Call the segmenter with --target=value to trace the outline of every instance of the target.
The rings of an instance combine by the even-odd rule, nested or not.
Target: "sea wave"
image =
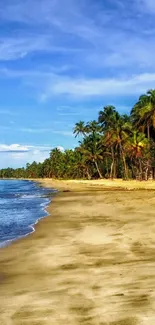
[[[49,193],[53,195],[56,191],[52,189],[47,189],[38,187],[36,183],[29,182],[26,186],[22,186],[22,181],[16,182],[16,187],[14,192],[13,184],[11,180],[11,186],[9,189],[9,185],[7,182],[7,190],[4,185],[3,193],[0,188],[0,248],[7,246],[13,242],[27,236],[31,234],[35,231],[35,227],[38,222],[42,219],[48,216],[47,208],[50,202],[51,202],[52,196],[49,197]],[[18,188],[18,193],[16,192]],[[1,180],[0,185],[1,187]]]

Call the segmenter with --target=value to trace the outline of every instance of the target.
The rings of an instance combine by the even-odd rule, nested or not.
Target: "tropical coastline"
[[[41,180],[42,186],[51,186],[59,190],[47,209],[49,214],[47,218],[40,220],[36,227],[36,231],[31,235],[13,243],[11,246],[1,249],[0,260],[0,323],[4,325],[13,324],[17,325],[26,324],[38,325],[63,324],[84,324],[125,325],[154,324],[155,317],[154,292],[155,279],[154,274],[155,261],[154,254],[154,232],[155,228],[154,217],[155,200],[154,191],[131,191],[131,187],[135,187],[130,183],[129,190],[111,190],[102,185],[98,188],[97,180],[94,186],[86,184],[81,185],[80,181],[71,185],[72,182],[65,181]],[[129,182],[124,182],[126,189]],[[152,181],[152,190],[154,190],[154,185]],[[141,182],[137,182],[138,188]]]
[[[0,10],[1,31],[0,36],[0,185],[0,325],[155,325],[155,74],[155,0],[138,0],[134,1],[114,0],[14,0],[1,1]]]

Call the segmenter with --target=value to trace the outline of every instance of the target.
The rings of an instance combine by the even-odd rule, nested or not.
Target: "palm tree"
[[[101,125],[103,130],[104,131],[110,128],[111,127],[113,127],[114,123],[118,120],[119,120],[120,115],[119,114],[116,110],[114,106],[110,105],[104,107],[103,111],[100,111],[99,114],[98,121]]]
[[[86,124],[86,132],[89,134],[95,135],[96,133],[100,133],[101,129],[101,127],[97,121],[95,120],[91,121]]]
[[[110,105],[103,107],[103,111],[100,111],[99,114],[98,121],[100,124],[102,128],[102,131],[104,135],[101,140],[104,146],[106,146],[110,149],[112,160],[110,170],[111,170],[110,174],[110,178],[116,177],[116,152],[115,143],[114,143],[112,138],[113,136],[113,129],[114,129],[116,124],[117,124],[120,117],[119,113],[116,110],[114,106]]]
[[[91,147],[92,152],[91,156],[91,160],[93,160],[98,173],[100,178],[102,178],[102,174],[99,168],[98,163],[97,161],[102,159],[102,151],[101,146],[99,149],[100,141],[100,135],[101,127],[97,121],[93,120],[93,121],[88,122],[86,126],[86,130],[89,135],[90,135],[89,140],[91,139],[92,142]]]
[[[143,153],[144,149],[148,143],[147,139],[143,133],[139,133],[136,129],[135,131],[134,129],[132,137],[130,137],[128,141],[127,146],[129,145],[129,151],[131,156],[137,158],[139,158],[143,156]]]
[[[132,168],[133,170],[133,166],[136,165],[137,171],[139,173],[140,177],[141,180],[143,171],[142,166],[142,161],[143,157],[145,160],[146,156],[146,151],[148,147],[148,140],[145,135],[144,133],[140,133],[136,130],[134,130],[132,135],[128,140],[125,145],[130,159],[132,163]]]
[[[116,176],[116,155],[120,155],[122,159],[124,168],[124,175],[126,179],[128,178],[128,174],[126,160],[125,155],[124,144],[131,131],[132,126],[131,125],[130,118],[126,115],[124,115],[120,116],[120,115],[116,110],[114,106],[106,106],[103,111],[99,111],[99,119],[98,119],[102,126],[104,134],[104,143],[110,148],[111,152],[112,161],[111,166],[111,171],[110,175],[112,178]]]
[[[135,104],[131,112],[131,115],[134,125],[139,128],[140,131],[145,132],[146,130],[148,140],[150,140],[150,131],[151,127],[155,128],[155,90],[149,90],[146,95],[143,95],[139,97],[139,101]]]
[[[79,121],[79,122],[75,124],[74,130],[73,133],[75,134],[75,138],[76,137],[80,135],[83,135],[83,137],[86,133],[86,129],[85,122],[83,121]]]
[[[76,148],[75,147],[75,151],[77,154],[77,158],[75,164],[75,168],[76,172],[80,170],[82,170],[84,178],[85,177],[87,177],[88,180],[92,179],[91,178],[90,168],[88,167],[90,167],[86,157],[83,153],[83,148],[81,143],[81,146],[80,146]]]
[[[104,178],[103,177],[98,164],[98,161],[101,161],[103,158],[102,153],[102,149],[100,146],[99,137],[96,133],[95,136],[91,135],[88,135],[90,136],[84,138],[83,142],[80,143],[80,149],[84,157],[86,163],[90,162],[94,163],[96,169],[100,178]]]
[[[140,96],[139,101],[136,103],[131,112],[131,116],[133,121],[134,126],[140,130],[140,131],[145,132],[150,143],[151,138],[154,130],[155,128],[155,90],[150,90],[144,95]],[[146,177],[148,178],[151,173],[151,167],[150,158],[148,154],[147,169],[148,174]]]

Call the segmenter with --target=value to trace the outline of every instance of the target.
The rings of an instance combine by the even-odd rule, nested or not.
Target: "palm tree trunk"
[[[89,171],[88,167],[87,169],[86,167],[86,172],[88,180],[92,179],[91,178]]]
[[[122,156],[124,165],[125,179],[128,179],[128,171],[125,157],[124,152],[122,152]]]
[[[139,162],[139,180],[142,181],[142,164],[140,159]]]
[[[98,165],[98,164],[96,160],[94,160],[95,166],[99,175],[100,178],[103,178],[99,168]]]
[[[148,163],[146,168],[145,175],[145,179],[147,182],[148,178]]]
[[[146,176],[145,177],[147,181],[150,175],[150,158],[149,156],[147,163]],[[150,126],[148,121],[147,126],[147,137],[150,142]],[[148,144],[149,148],[149,152],[150,150],[150,143]],[[150,157],[150,154],[149,155]]]
[[[115,178],[116,176],[116,170],[115,166],[116,168],[115,163],[114,149],[115,148],[111,147],[111,151],[112,159],[111,169],[110,178]]]
[[[122,157],[124,168],[124,173],[125,179],[128,179],[128,171],[125,157],[124,151],[120,142],[120,150]]]
[[[113,177],[116,178],[117,178],[116,169],[117,169],[116,162],[115,160],[114,163],[114,170]]]
[[[135,170],[134,169],[132,159],[131,161],[131,165],[132,177],[133,179],[136,178]]]
[[[150,139],[150,127],[148,122],[147,124],[147,137],[149,141]]]
[[[113,166],[114,164],[112,159],[110,174],[110,178],[113,178]]]
[[[106,156],[106,173],[108,178],[109,178],[109,174],[108,165],[108,160]]]

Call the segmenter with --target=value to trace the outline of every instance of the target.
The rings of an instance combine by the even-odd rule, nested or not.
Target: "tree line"
[[[33,162],[32,164],[27,164],[25,168],[19,168],[15,169],[9,168],[0,170],[0,178],[45,178],[74,179],[115,178],[132,179],[147,180],[150,178],[155,178],[155,90],[150,90],[144,95],[140,96],[138,101],[131,110],[130,114],[120,114],[115,107],[110,105],[106,106],[99,112],[97,120],[88,122],[80,121],[76,123],[73,132],[75,137],[79,137],[79,145],[73,150],[66,150],[63,152],[56,148],[51,151],[49,158],[42,163]]]

